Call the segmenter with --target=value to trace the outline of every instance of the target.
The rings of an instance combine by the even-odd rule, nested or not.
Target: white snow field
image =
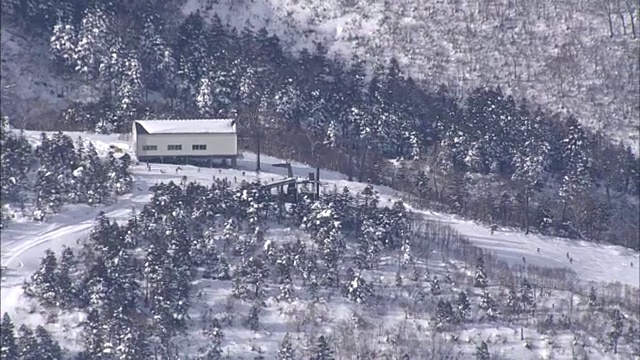
[[[266,182],[283,178],[287,171],[270,165],[284,161],[268,156],[261,156],[263,173],[255,174],[255,155],[244,152],[244,158],[239,160],[237,169],[200,168],[182,165],[179,172],[176,165],[152,164],[150,172],[144,163],[132,166],[135,184],[133,193],[120,197],[115,204],[99,207],[83,205],[65,206],[61,213],[51,217],[45,223],[35,223],[25,218],[17,218],[1,231],[1,262],[2,266],[1,311],[9,313],[17,324],[27,323],[33,326],[47,321],[36,309],[35,302],[23,297],[22,284],[37,270],[45,250],[50,249],[58,253],[63,245],[74,246],[77,240],[87,236],[98,213],[103,210],[110,219],[126,220],[134,211],[139,211],[150,198],[149,186],[159,182],[179,182],[186,176],[187,180],[210,184],[213,177],[230,179],[231,183],[259,179]],[[512,264],[522,264],[525,256],[527,264],[553,268],[565,267],[574,271],[578,281],[612,283],[616,282],[640,288],[639,253],[622,247],[534,235],[525,235],[521,232],[501,229],[491,236],[489,228],[448,215],[410,209],[424,218],[447,223],[478,246],[490,250],[495,256]],[[490,339],[492,353],[499,348],[500,355],[513,359],[571,359],[572,337],[559,334],[552,340],[535,332],[535,328],[525,329],[526,336],[533,344],[534,351],[523,350],[519,327],[489,325],[485,328],[476,326],[463,331],[466,353],[471,355],[475,347],[473,338]],[[296,333],[290,326],[310,307],[301,300],[284,306],[268,300],[268,309],[261,314],[261,322],[268,324],[269,330],[255,332],[225,329],[225,352],[235,358],[252,354],[249,344],[256,344],[269,354],[274,354],[285,332]],[[223,287],[211,280],[201,280],[197,287],[203,300],[200,309],[220,307],[231,313],[246,314],[246,304],[225,305],[231,288]],[[48,329],[70,350],[80,350],[81,342],[69,340],[81,331],[77,325],[82,318],[80,314],[69,314],[48,325]],[[84,133],[66,133],[74,139],[81,137],[94,143],[98,152],[104,155],[113,144],[126,152],[130,149],[128,143],[115,135],[109,136]],[[326,187],[348,187],[354,191],[361,191],[367,184],[347,181],[344,174],[322,170],[320,177]],[[352,312],[345,299],[335,296],[330,304],[319,305],[318,314],[349,317]],[[395,190],[382,186],[373,188],[379,193],[381,204],[399,199]],[[294,175],[305,178],[313,169],[303,164],[292,162]],[[271,236],[278,241],[295,236],[297,230],[277,229]],[[625,355],[608,353],[592,350],[590,357],[600,359],[623,359]],[[198,330],[195,335],[184,336],[187,346],[196,349],[202,335]],[[543,300],[556,303],[556,308],[567,305],[565,296]],[[203,311],[193,314],[194,327],[199,328]],[[384,275],[392,292],[394,269]],[[398,311],[397,319],[406,319],[399,309],[387,309],[387,317]],[[26,132],[27,136],[37,144],[40,132]],[[410,319],[416,327],[426,320]],[[586,336],[581,340],[594,343],[599,342]],[[573,259],[573,264],[567,260],[567,251]],[[435,273],[443,272],[436,267]]]

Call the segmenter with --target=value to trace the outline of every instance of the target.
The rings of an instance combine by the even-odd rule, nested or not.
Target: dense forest
[[[436,332],[455,335],[466,326],[509,323],[518,326],[535,326],[538,332],[553,334],[568,331],[576,336],[571,352],[585,357],[589,348],[582,339],[599,339],[596,345],[619,354],[638,354],[636,315],[620,304],[637,295],[636,289],[622,295],[605,288],[580,291],[562,271],[553,273],[530,266],[524,273],[506,266],[464,240],[442,224],[423,224],[419,227],[401,201],[384,207],[370,186],[357,194],[346,189],[326,192],[320,200],[304,199],[290,206],[262,190],[259,183],[243,182],[236,188],[227,180],[216,179],[209,187],[195,183],[159,183],[153,187],[150,202],[121,225],[100,213],[88,238],[81,242],[82,249],[63,248],[61,252],[46,251],[39,268],[24,285],[25,294],[39,303],[48,322],[59,322],[69,312],[81,311],[87,315],[81,323],[81,350],[68,352],[76,359],[209,359],[235,358],[225,343],[226,332],[246,331],[240,341],[249,344],[252,334],[273,326],[269,312],[303,302],[310,312],[293,314],[277,350],[266,351],[255,345],[250,358],[305,359],[329,360],[339,358],[464,359],[460,344],[414,338],[426,329],[402,331],[390,309],[403,306],[405,313],[427,319]],[[10,317],[4,314],[2,332],[4,359],[60,359],[60,348],[39,328],[35,335],[22,327],[16,336]],[[354,309],[348,324],[333,323],[314,309],[331,301],[332,307],[344,300]],[[424,266],[427,259],[439,255],[472,262],[468,268],[442,272]],[[563,298],[569,285],[577,303],[571,307],[550,305],[551,294]],[[476,344],[475,359],[489,360],[492,346],[481,340]],[[381,317],[391,333],[375,332],[367,322],[370,316]],[[302,229],[296,240],[282,238],[281,228]],[[195,339],[195,354],[187,352],[181,333]],[[387,337],[387,342],[354,339],[361,332],[374,339]],[[333,335],[322,335],[331,327]],[[532,345],[521,336],[524,346]],[[28,347],[35,340],[40,346]]]
[[[582,127],[575,117],[560,117],[523,99],[512,99],[499,88],[480,87],[464,98],[456,98],[444,85],[436,92],[402,73],[397,61],[376,65],[370,74],[360,59],[330,59],[322,43],[295,56],[285,53],[278,38],[263,30],[254,31],[248,27],[239,32],[225,27],[218,18],[204,19],[198,11],[183,19],[172,15],[180,11],[176,2],[142,1],[6,1],[1,15],[30,36],[49,41],[51,56],[58,72],[83,79],[100,89],[102,96],[95,102],[75,102],[57,118],[47,119],[26,126],[59,130],[94,130],[100,132],[127,132],[134,118],[237,117],[248,147],[282,157],[291,158],[344,172],[363,181],[386,184],[412,194],[422,204],[480,220],[551,234],[609,242],[639,249],[638,196],[640,192],[640,162],[630,149]]]
[[[34,220],[43,221],[49,216],[59,212],[64,204],[86,204],[92,206],[116,202],[119,196],[129,193],[133,186],[133,179],[129,171],[131,160],[129,155],[110,151],[105,158],[100,158],[92,142],[86,143],[80,139],[74,143],[73,139],[59,132],[49,136],[43,132],[40,137],[40,143],[34,148],[24,134],[12,132],[3,118],[0,134],[0,145],[2,152],[0,157],[1,185],[1,198],[0,205],[16,204],[23,215],[31,214]],[[11,213],[3,211],[0,223],[0,228],[10,217]]]

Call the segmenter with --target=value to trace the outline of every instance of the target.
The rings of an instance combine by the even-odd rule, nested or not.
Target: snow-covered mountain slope
[[[189,181],[210,182],[212,177],[227,178],[235,184],[243,180],[251,181],[257,179],[266,182],[282,179],[286,175],[285,170],[270,165],[284,161],[269,156],[261,155],[263,172],[255,174],[255,154],[246,153],[236,169],[213,169],[181,166],[182,170],[176,172],[176,165],[152,164],[150,173],[144,164],[135,165],[132,170],[136,180],[136,191],[119,199],[118,203],[105,208],[94,208],[84,205],[70,207],[67,211],[54,217],[51,221],[41,224],[30,223],[14,224],[2,231],[2,265],[11,268],[24,268],[26,264],[37,265],[44,248],[72,243],[89,231],[94,217],[100,211],[105,211],[109,217],[126,219],[133,208],[141,208],[149,198],[148,187],[156,183],[172,181],[179,183],[185,175]],[[491,250],[500,258],[512,264],[523,264],[523,256],[527,264],[552,268],[566,268],[575,272],[580,280],[609,283],[618,282],[640,288],[640,273],[637,266],[640,253],[619,246],[595,244],[588,242],[549,237],[532,234],[526,235],[516,230],[500,229],[492,235],[489,228],[451,215],[416,209],[409,207],[412,211],[427,220],[442,222],[450,225],[461,234],[469,238],[475,245]],[[99,135],[83,133],[66,133],[74,138],[83,137],[94,143],[98,151],[106,153],[112,144],[126,151],[129,144],[115,135]],[[326,188],[348,188],[355,191],[362,191],[368,184],[348,181],[345,174],[322,170],[320,176]],[[377,191],[383,204],[401,199],[401,194],[390,188],[378,185]],[[305,177],[314,170],[306,165],[292,162],[294,176]],[[26,135],[36,144],[39,140],[39,132],[26,131]],[[572,264],[566,256],[568,252],[573,260]]]
[[[243,180],[252,181],[257,179],[266,182],[282,179],[287,171],[270,165],[285,161],[262,154],[262,173],[254,172],[256,160],[255,154],[245,152],[242,160],[238,160],[238,169],[213,169],[184,166],[176,173],[176,165],[162,164],[152,164],[150,172],[144,164],[135,165],[132,170],[136,180],[136,191],[119,199],[118,203],[105,208],[93,208],[83,205],[72,207],[49,222],[41,224],[28,223],[12,225],[3,231],[2,243],[3,265],[23,268],[22,264],[34,262],[28,259],[33,256],[39,258],[44,247],[57,244],[60,237],[72,242],[89,230],[93,219],[100,210],[116,218],[126,218],[133,208],[141,208],[149,198],[148,187],[156,183],[172,181],[179,183],[185,175],[188,180],[209,183],[213,177],[230,179],[235,184]],[[492,235],[488,227],[450,215],[408,207],[411,211],[427,220],[442,222],[450,225],[462,235],[469,238],[475,245],[491,250],[500,258],[512,264],[522,264],[524,256],[527,264],[553,268],[566,268],[575,272],[580,280],[609,283],[618,282],[640,288],[640,273],[637,262],[640,257],[640,253],[624,247],[529,234],[525,235],[518,230],[500,229]],[[82,137],[93,143],[99,152],[106,153],[112,144],[127,152],[129,144],[116,135],[102,135],[68,132],[72,138]],[[362,191],[368,184],[348,180],[346,175],[331,171],[321,170],[320,178],[327,189],[348,187],[352,191]],[[401,199],[402,195],[390,188],[383,186],[376,186],[382,204]],[[295,177],[304,177],[315,170],[304,164],[291,162]],[[39,132],[27,131],[26,136],[37,145],[39,139]],[[568,252],[573,260],[571,264],[566,256]]]
[[[15,126],[22,128],[29,124],[31,128],[42,128],[50,125],[45,119],[57,117],[60,111],[68,107],[71,101],[96,101],[96,91],[87,83],[82,81],[76,76],[67,76],[57,75],[52,68],[48,43],[41,41],[33,37],[27,39],[17,32],[4,25],[0,28],[1,50],[2,55],[1,70],[2,74],[0,85],[2,96],[1,104],[3,113],[11,117]],[[44,122],[27,124],[24,122],[33,122],[39,119]]]
[[[640,94],[639,40],[633,36],[632,20],[638,33],[637,1],[619,1],[619,7],[608,1],[565,2],[553,0],[534,1],[478,1],[474,0],[432,1],[284,0],[254,0],[248,1],[226,0],[187,0],[182,8],[185,14],[198,10],[209,15],[218,14],[223,23],[240,29],[248,24],[257,28],[264,27],[271,33],[277,35],[290,50],[298,51],[306,47],[313,50],[315,42],[324,43],[330,53],[348,59],[354,54],[369,60],[382,61],[395,57],[412,76],[434,86],[445,84],[464,95],[467,90],[482,85],[501,85],[504,91],[562,113],[572,113],[587,126],[605,131],[624,140],[637,151],[639,109],[637,99]]]
[[[103,207],[80,205],[66,206],[64,211],[42,223],[23,221],[11,223],[1,234],[3,275],[0,307],[2,312],[8,312],[17,324],[41,324],[47,320],[34,301],[23,297],[22,283],[39,267],[41,257],[47,248],[59,252],[63,245],[74,246],[77,240],[87,236],[99,211],[104,211],[109,218],[125,220],[150,200],[149,186],[161,182],[188,180],[208,184],[214,178],[228,178],[231,184],[259,179],[268,183],[286,176],[283,169],[270,166],[284,161],[267,156],[261,156],[263,172],[255,174],[255,155],[246,152],[237,169],[214,169],[172,165],[152,163],[149,171],[144,163],[132,167],[135,183],[133,193],[119,198],[117,203]],[[422,331],[429,326],[429,318],[395,308],[378,309],[379,317],[365,316],[358,307],[337,296],[327,302],[314,305],[303,298],[286,305],[268,300],[261,316],[263,330],[255,332],[234,326],[225,329],[225,352],[233,358],[256,356],[251,347],[263,349],[267,359],[276,352],[279,343],[286,332],[294,334],[295,339],[302,339],[311,325],[316,333],[331,326],[335,339],[351,338],[357,343],[367,338],[383,342],[397,325],[408,331]],[[638,253],[618,247],[576,242],[570,240],[529,235],[503,229],[491,235],[488,228],[444,214],[411,209],[416,215],[428,220],[446,223],[470,239],[472,243],[490,250],[499,258],[513,264],[521,264],[523,255],[528,264],[553,268],[568,268],[576,273],[578,281],[617,282],[638,287],[640,282],[638,268],[629,268],[630,262],[639,257]],[[454,348],[465,358],[471,358],[475,347],[480,340],[488,341],[493,353],[511,359],[571,359],[576,341],[575,334],[561,330],[554,335],[543,335],[533,327],[525,327],[522,331],[530,350],[524,348],[519,327],[503,325],[474,323],[461,332]],[[180,337],[181,345],[195,354],[205,339],[200,330],[202,315],[208,308],[218,314],[229,314],[237,320],[239,314],[247,314],[247,303],[229,303],[230,288],[223,283],[204,279],[197,282],[193,303],[191,332]],[[46,325],[70,351],[80,350],[77,338],[80,331],[78,324],[85,316],[77,313],[60,313],[56,322]],[[94,143],[98,152],[106,153],[112,144],[128,152],[128,144],[115,135],[111,136],[80,133],[67,133],[73,138],[81,137]],[[376,271],[380,284],[391,297],[403,296],[395,290],[394,277],[397,267],[394,259],[389,259]],[[586,343],[592,358],[605,359],[623,359],[626,353],[615,355],[606,351],[601,339],[585,333],[579,340]],[[322,170],[321,181],[329,188],[346,186],[355,191],[363,190],[367,184],[347,181],[343,174]],[[461,274],[469,273],[467,265],[444,262],[438,257],[433,257],[423,265],[433,274],[444,277],[444,272],[458,268]],[[369,328],[348,336],[335,332],[343,325],[353,321],[354,312],[369,322]],[[537,300],[557,309],[567,308],[568,293],[559,291],[549,298],[541,297]],[[275,229],[268,239],[280,242],[305,236],[296,229]],[[400,199],[394,190],[384,187],[376,187],[382,204]],[[292,163],[295,176],[306,177],[312,169],[301,163]],[[39,132],[27,132],[27,137],[37,144]],[[476,302],[480,295],[477,288],[470,296]],[[566,258],[566,251],[575,259],[571,265]],[[585,304],[579,298],[575,304],[576,310]],[[437,346],[428,341],[415,346]],[[454,351],[449,348],[440,351]]]

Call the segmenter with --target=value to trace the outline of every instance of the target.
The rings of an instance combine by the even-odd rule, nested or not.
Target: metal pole
[[[316,169],[316,200],[319,199],[320,189],[320,169],[318,166]]]

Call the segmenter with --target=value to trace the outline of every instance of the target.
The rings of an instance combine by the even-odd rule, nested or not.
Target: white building
[[[236,165],[238,153],[236,125],[233,119],[188,119],[186,120],[134,120],[132,131],[132,147],[138,160],[143,162],[152,161],[187,162],[194,159],[210,160],[217,159],[228,159],[232,166]]]

